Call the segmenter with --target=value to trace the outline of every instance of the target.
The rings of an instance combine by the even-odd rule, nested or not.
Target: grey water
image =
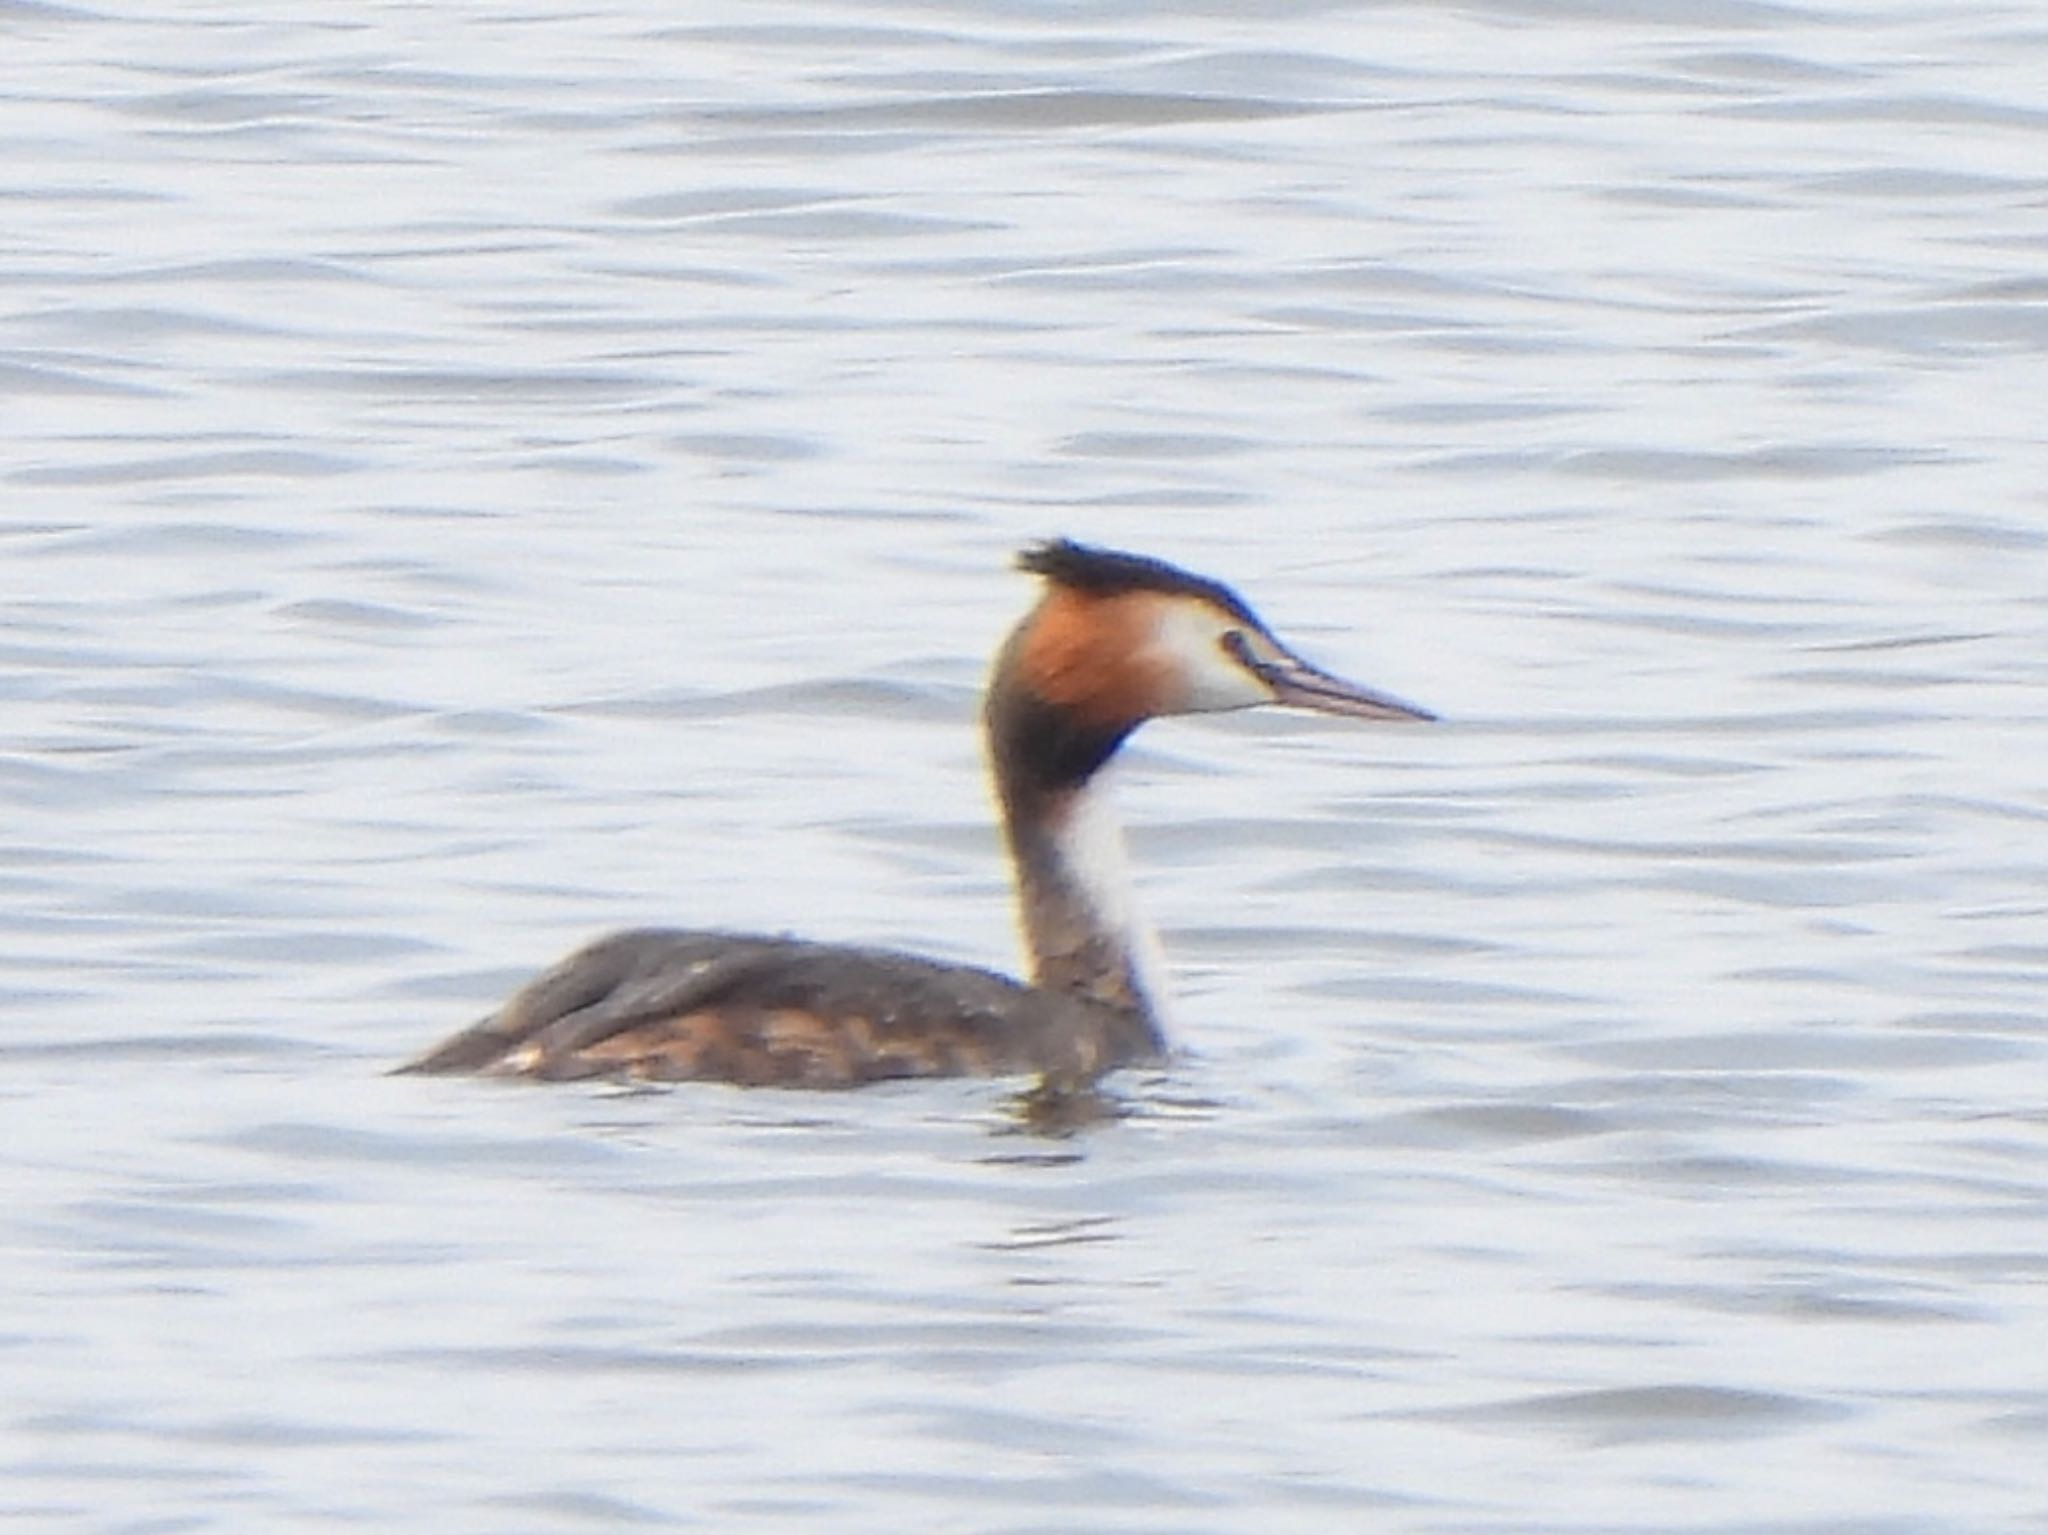
[[[2048,11],[1994,0],[982,3],[949,0],[117,6],[0,1],[0,1523],[48,1531],[587,1530],[1981,1534],[2048,1526]],[[587,935],[646,922],[783,929],[1010,965],[1015,945],[972,721],[985,655],[1029,596],[1011,551],[1054,532],[1147,551],[1231,580],[1312,657],[1444,714],[1426,730],[1266,715],[1151,726],[1120,774],[1143,896],[1169,951],[1179,1057],[1114,1083],[1122,1117],[1060,1138],[1021,1133],[1010,1082],[911,1084],[846,1095],[549,1087],[383,1075]]]

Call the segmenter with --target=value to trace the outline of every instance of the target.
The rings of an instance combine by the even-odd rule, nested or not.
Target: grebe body
[[[513,995],[500,1009],[399,1070],[420,1073],[476,1072],[557,1079],[612,1075],[652,1080],[714,1079],[749,1085],[837,1088],[902,1077],[1034,1073],[1067,1085],[1164,1055],[1154,944],[1131,902],[1120,835],[1098,777],[1128,734],[1149,718],[1277,704],[1372,720],[1429,720],[1427,712],[1327,674],[1293,654],[1229,588],[1154,559],[1057,540],[1025,550],[1018,563],[1046,587],[996,655],[982,717],[1031,966],[1031,981],[892,951],[719,931],[639,930],[616,933],[580,949]]]

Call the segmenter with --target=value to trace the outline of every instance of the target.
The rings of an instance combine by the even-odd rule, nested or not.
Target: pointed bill
[[[1339,716],[1384,721],[1428,722],[1438,718],[1434,713],[1384,693],[1378,692],[1329,673],[1282,649],[1270,657],[1257,655],[1247,648],[1242,653],[1243,662],[1272,690],[1273,703]]]

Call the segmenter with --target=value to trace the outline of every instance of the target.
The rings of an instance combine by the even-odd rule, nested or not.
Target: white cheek
[[[1162,614],[1153,641],[1158,650],[1169,657],[1179,685],[1170,713],[1214,712],[1246,708],[1271,702],[1272,694],[1268,686],[1235,661],[1223,649],[1223,637],[1228,627],[1218,616],[1199,610],[1170,608]]]

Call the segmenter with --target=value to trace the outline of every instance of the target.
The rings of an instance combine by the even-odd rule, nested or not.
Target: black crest
[[[1151,557],[1086,545],[1062,538],[1030,546],[1019,552],[1017,567],[1064,587],[1090,595],[1108,597],[1140,590],[1203,599],[1257,627],[1260,622],[1241,598],[1227,586]]]

